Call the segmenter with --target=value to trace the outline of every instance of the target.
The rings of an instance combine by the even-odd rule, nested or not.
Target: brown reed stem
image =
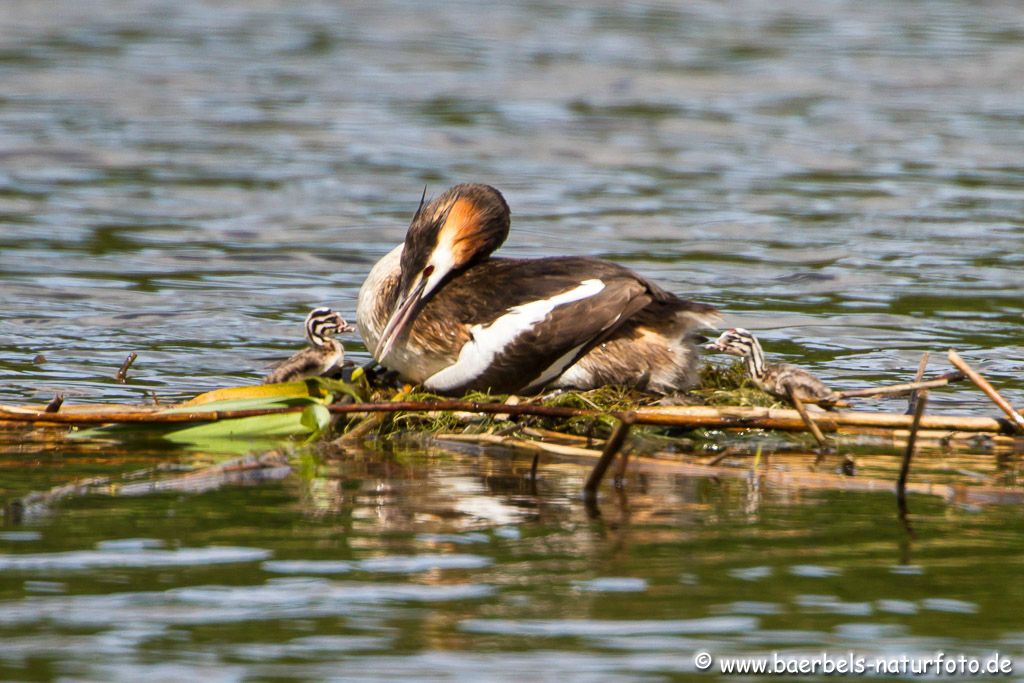
[[[859,398],[910,393],[923,389],[930,389],[942,387],[961,380],[965,377],[961,372],[951,372],[934,379],[901,384],[853,390],[840,391],[835,394],[840,398]]]
[[[949,360],[970,379],[977,386],[1008,416],[1013,427],[1018,434],[1024,434],[1024,419],[998,391],[982,376],[977,372],[965,361],[959,355],[955,350],[950,349],[948,353]]]
[[[915,383],[921,382],[931,354],[926,350],[921,357],[915,377]],[[913,415],[915,412],[919,393],[917,389],[911,392],[911,393],[908,403],[908,407],[905,414]]]
[[[128,354],[128,355],[115,375],[115,378],[118,382],[123,384],[127,382],[127,374],[128,370],[137,357],[137,353],[133,351]]]
[[[54,397],[47,405],[44,409],[44,412],[49,413],[56,413],[60,408],[63,403],[65,398],[63,393],[57,393]]]
[[[796,410],[750,407],[679,406],[649,406],[636,409],[634,415],[636,424],[686,428],[761,429],[803,431],[808,428]],[[208,422],[227,419],[299,412],[305,408],[299,406],[240,410],[171,412],[150,408],[131,410],[66,410],[56,413],[10,406],[0,406],[0,421],[56,424],[167,423]],[[503,413],[557,418],[609,416],[619,418],[619,412],[525,404],[485,403],[443,400],[395,402],[336,404],[327,407],[332,414],[362,414],[388,412],[423,412],[464,411],[488,414]],[[824,431],[862,432],[868,430],[909,428],[913,416],[863,411],[835,411],[809,414],[810,419]],[[969,432],[1014,433],[1007,421],[988,417],[945,415],[929,415],[922,418],[921,429]]]
[[[616,467],[613,479],[615,486],[621,488],[625,482],[625,477],[629,462],[629,454],[627,451],[623,451],[616,462]]]
[[[598,461],[594,466],[584,486],[584,498],[591,501],[596,499],[598,488],[609,466],[624,444],[631,427],[635,421],[635,414],[630,410],[620,416],[620,421],[607,441]]]
[[[827,442],[821,430],[815,422],[811,419],[805,406],[796,391],[791,385],[787,385],[787,393],[791,402],[794,406],[808,429],[822,448],[827,447]]]
[[[927,390],[922,390],[918,396],[912,424],[902,462],[899,477],[897,483],[897,505],[901,517],[905,518],[907,514],[906,493],[906,487],[912,458],[916,444],[917,432],[927,403],[928,395]]]

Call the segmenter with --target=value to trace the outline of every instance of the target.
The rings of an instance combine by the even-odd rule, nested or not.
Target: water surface
[[[614,258],[658,279],[676,292],[723,307],[730,322],[758,330],[773,353],[799,360],[840,386],[907,377],[922,351],[957,347],[1021,399],[1021,327],[1024,91],[1015,86],[1024,67],[1024,23],[1014,3],[921,2],[904,8],[877,3],[699,5],[688,9],[653,3],[540,6],[392,3],[362,8],[313,3],[76,3],[22,1],[8,2],[0,27],[0,150],[0,269],[5,307],[0,397],[23,400],[66,390],[88,399],[137,399],[148,390],[172,398],[260,376],[262,364],[300,343],[302,317],[314,304],[327,303],[352,316],[357,288],[373,262],[400,240],[424,184],[434,193],[467,179],[492,183],[504,191],[513,209],[513,231],[504,253],[521,256],[573,253]],[[129,349],[141,352],[132,387],[116,387],[106,380]],[[957,407],[987,410],[984,400],[959,391]]]
[[[622,494],[603,496],[594,517],[577,498],[586,469],[544,466],[535,493],[524,478],[529,462],[494,454],[488,459],[433,450],[381,454],[349,451],[320,457],[316,467],[276,484],[185,497],[92,498],[70,502],[0,536],[0,673],[9,678],[160,679],[165,678],[379,680],[521,679],[654,680],[694,674],[693,654],[857,652],[868,656],[931,655],[936,649],[973,656],[1023,656],[1016,583],[1024,550],[1021,511],[1004,507],[970,510],[951,508],[938,499],[912,498],[914,537],[897,524],[891,495],[763,490],[753,482],[636,475]]]
[[[908,380],[926,349],[941,372],[946,348],[955,347],[1019,405],[1024,404],[1022,310],[1024,251],[1024,16],[1014,2],[658,3],[335,3],[10,0],[0,15],[0,399],[23,404],[64,392],[69,402],[172,401],[216,387],[254,382],[301,343],[301,321],[312,306],[330,304],[351,318],[358,288],[373,262],[400,241],[424,185],[433,193],[464,180],[489,182],[505,192],[514,213],[509,255],[583,254],[615,259],[687,296],[722,307],[729,323],[757,330],[772,357],[803,364],[839,388]],[[189,497],[82,499],[0,531],[0,675],[22,679],[520,678],[649,679],[690,675],[695,650],[718,653],[802,649],[986,653],[993,648],[1019,654],[1020,515],[1011,508],[960,509],[927,499],[914,506],[916,540],[895,524],[888,495],[802,492],[657,475],[631,483],[623,503],[608,497],[595,521],[576,500],[581,471],[570,466],[547,473],[537,494],[523,488],[522,462],[408,450],[344,459],[307,456],[307,466],[280,482]],[[130,456],[29,445],[4,437],[1,494],[9,497],[85,476],[192,456],[140,450]],[[933,394],[936,410],[992,415],[987,398],[965,386]],[[126,385],[112,379],[127,352],[140,354]],[[353,338],[350,357],[368,359]]]

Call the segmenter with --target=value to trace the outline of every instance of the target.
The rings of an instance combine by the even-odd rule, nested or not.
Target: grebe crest
[[[510,226],[510,210],[501,193],[490,185],[467,183],[454,186],[425,204],[425,190],[407,233],[401,256],[401,273],[396,306],[381,336],[377,358],[383,360],[424,304],[449,276],[487,258],[506,240]]]

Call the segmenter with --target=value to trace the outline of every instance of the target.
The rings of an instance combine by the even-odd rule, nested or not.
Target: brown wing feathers
[[[428,303],[423,318],[457,321],[466,329],[476,325],[486,327],[516,307],[547,299],[578,287],[586,280],[599,280],[604,284],[602,290],[589,297],[557,306],[538,324],[519,330],[496,357],[490,367],[463,389],[513,390],[535,381],[557,361],[556,375],[634,315],[652,303],[653,299],[649,283],[621,266],[593,259],[579,258],[553,258],[529,260],[491,259],[467,270]],[[659,289],[660,298],[671,300],[673,296]],[[535,377],[523,377],[524,368],[530,368]],[[504,302],[502,307],[494,307],[494,301]],[[666,301],[662,306],[672,306]]]

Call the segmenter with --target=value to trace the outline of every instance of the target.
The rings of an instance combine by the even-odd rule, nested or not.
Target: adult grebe
[[[482,184],[459,184],[426,203],[423,196],[403,243],[377,262],[359,292],[356,321],[364,342],[377,361],[429,390],[448,393],[482,390],[528,393],[547,387],[587,389],[609,384],[622,384],[666,394],[692,386],[697,379],[696,329],[713,325],[719,319],[713,307],[681,299],[626,268],[606,261],[581,257],[525,259],[489,258],[507,237],[511,218],[508,206],[498,189]]]
[[[789,398],[788,392],[791,387],[799,398],[806,401],[827,402],[839,398],[829,387],[808,371],[793,365],[784,363],[766,364],[762,348],[757,338],[750,332],[742,327],[725,331],[716,341],[704,345],[704,348],[742,357],[747,371],[756,386],[766,392],[782,398]]]
[[[264,380],[264,384],[293,381],[324,375],[342,363],[344,356],[344,348],[334,335],[355,330],[338,313],[328,308],[316,308],[309,313],[305,322],[305,333],[309,346],[276,366]]]

